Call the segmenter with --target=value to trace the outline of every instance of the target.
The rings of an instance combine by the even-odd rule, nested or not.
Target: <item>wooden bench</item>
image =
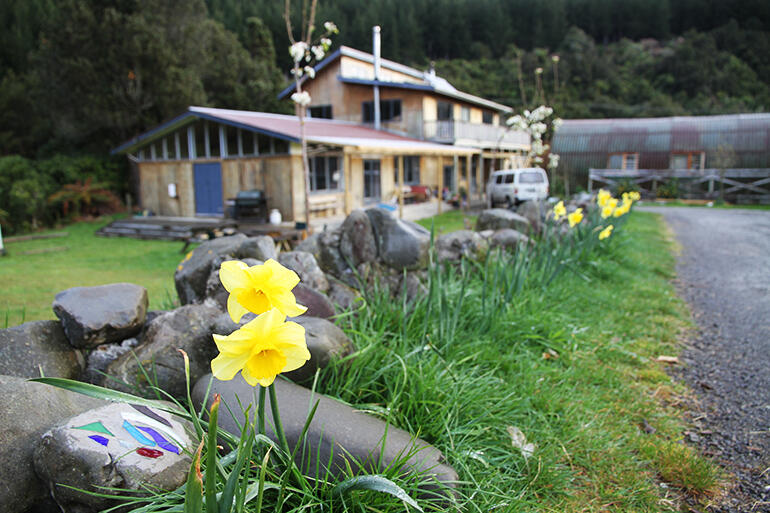
[[[326,214],[329,209],[336,210],[340,202],[339,198],[330,198],[326,199],[322,199],[316,200],[311,199],[309,207],[311,213],[321,213]]]

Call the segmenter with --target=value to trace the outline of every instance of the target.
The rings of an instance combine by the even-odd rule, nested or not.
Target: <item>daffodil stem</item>
[[[257,412],[258,420],[258,432],[261,436],[265,434],[265,408],[266,392],[265,387],[260,386],[259,389],[258,408]]]
[[[273,382],[269,387],[272,414],[277,437],[280,445],[287,455],[290,454],[288,445],[283,428],[280,418],[278,403],[275,390],[275,385]]]

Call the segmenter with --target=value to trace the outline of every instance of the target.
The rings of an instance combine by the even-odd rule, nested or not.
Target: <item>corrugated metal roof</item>
[[[374,148],[399,150],[403,152],[453,154],[474,154],[480,151],[475,149],[426,142],[345,121],[310,118],[305,118],[305,132],[307,140],[311,142],[341,146],[352,146],[358,148]],[[128,152],[152,142],[188,123],[191,118],[201,118],[276,137],[293,142],[300,141],[300,126],[298,117],[290,115],[191,106],[186,113],[127,142],[112,151],[112,153]]]
[[[607,164],[607,156],[612,153],[633,152],[640,154],[639,168],[656,169],[669,167],[671,153],[688,152],[706,152],[706,167],[710,166],[709,161],[716,153],[725,149],[734,152],[736,162],[735,167],[758,168],[770,167],[770,113],[729,115],[659,118],[566,120],[554,136],[552,143],[553,151],[561,156],[564,163],[570,166],[604,168]]]

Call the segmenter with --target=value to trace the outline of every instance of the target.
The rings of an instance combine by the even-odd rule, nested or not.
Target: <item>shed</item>
[[[192,106],[179,116],[115,148],[112,153],[125,154],[136,165],[139,185],[138,196],[142,207],[163,216],[224,216],[226,201],[240,191],[258,189],[265,193],[269,209],[278,209],[285,220],[305,220],[303,169],[300,141],[300,122],[296,116]],[[404,183],[421,184],[435,189],[440,187],[449,169],[456,177],[459,162],[479,153],[478,149],[430,143],[345,121],[307,118],[305,123],[310,169],[310,202],[311,218],[343,214],[368,204],[390,199],[397,189],[399,161],[404,171]]]

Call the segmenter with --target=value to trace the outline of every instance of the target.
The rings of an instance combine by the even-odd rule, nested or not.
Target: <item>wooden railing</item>
[[[596,169],[590,168],[588,185],[589,191],[602,186],[615,187],[625,182],[631,182],[645,197],[656,197],[675,192],[677,197],[690,198],[716,199],[723,195],[727,198],[742,202],[752,202],[770,203],[770,169],[714,169],[692,170],[670,169],[665,170],[653,169],[632,170],[610,169]]]

